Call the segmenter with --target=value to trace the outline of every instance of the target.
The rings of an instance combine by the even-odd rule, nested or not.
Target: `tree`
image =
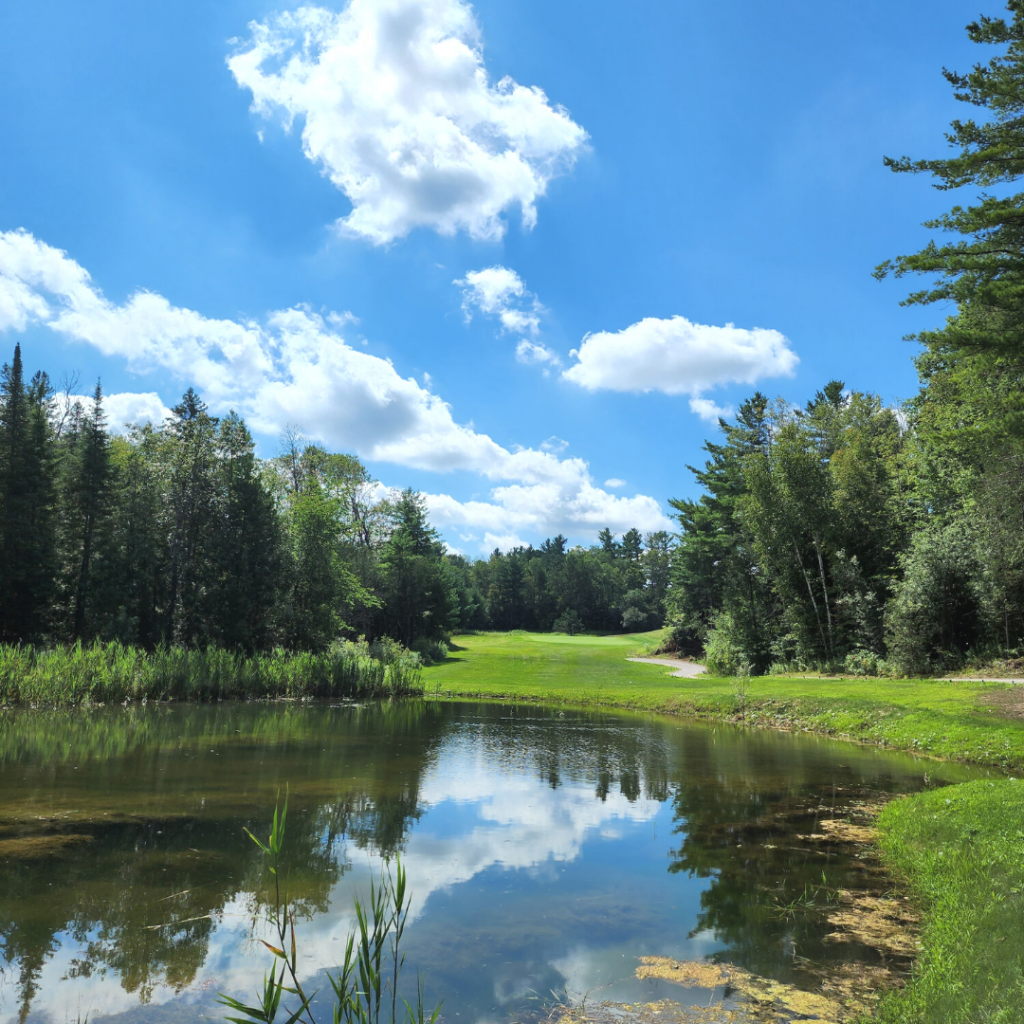
[[[446,640],[457,620],[458,597],[443,561],[443,546],[428,520],[423,496],[407,488],[395,504],[396,528],[381,551],[381,567],[383,579],[384,617],[387,633],[409,648],[422,643],[434,644]]]
[[[953,300],[961,310],[969,306],[979,314],[968,324],[957,318],[938,331],[920,333],[919,339],[929,345],[941,339],[962,350],[1018,354],[1024,341],[1024,192],[1011,195],[983,194],[975,205],[956,205],[947,213],[927,222],[925,226],[962,237],[941,246],[932,240],[922,251],[882,263],[874,272],[880,279],[891,273],[898,278],[910,273],[938,274],[938,279],[930,287],[911,293],[904,304],[919,304]],[[898,173],[931,173],[937,189],[945,191],[974,186],[984,189],[1012,184],[1024,174],[1024,0],[1008,0],[1009,19],[983,17],[967,26],[968,37],[977,44],[1006,46],[1004,52],[965,74],[945,70],[943,74],[953,88],[955,98],[988,112],[992,119],[980,124],[973,119],[953,121],[946,140],[961,152],[945,159],[886,158],[885,164]]]
[[[216,433],[218,423],[193,389],[188,388],[163,432],[163,452],[167,479],[165,492],[168,544],[168,580],[164,622],[164,640],[189,645],[203,641],[206,635],[207,592],[211,582],[208,544],[213,534],[216,498]]]
[[[280,591],[285,584],[284,532],[272,496],[263,479],[256,459],[253,441],[243,421],[232,412],[220,422],[216,442],[217,463],[220,479],[217,489],[217,529],[209,551],[212,564],[209,601],[210,634],[221,646],[248,651],[269,648],[275,639],[275,619]]]
[[[0,638],[8,642],[33,642],[42,639],[47,631],[55,577],[55,552],[53,528],[53,484],[49,442],[48,402],[51,394],[47,375],[36,374],[27,387],[24,382],[21,349],[16,345],[12,365],[5,364],[0,375],[0,557]]]
[[[85,418],[78,432],[78,440],[72,455],[68,498],[71,540],[78,551],[73,580],[73,612],[72,635],[81,640],[93,634],[93,610],[96,587],[95,562],[97,555],[104,556],[110,505],[108,492],[111,472],[109,443],[102,403],[103,398],[101,385],[97,381],[91,415]]]
[[[676,647],[692,654],[699,653],[720,612],[727,609],[744,638],[743,644],[756,671],[770,665],[775,627],[770,586],[757,562],[753,537],[740,513],[742,501],[748,491],[747,468],[751,460],[762,456],[770,445],[771,415],[768,399],[760,391],[742,403],[732,424],[720,419],[725,443],[707,441],[703,447],[710,457],[702,469],[689,468],[705,491],[698,500],[672,499],[669,504],[676,509],[681,531],[671,570],[672,587],[668,601]]]

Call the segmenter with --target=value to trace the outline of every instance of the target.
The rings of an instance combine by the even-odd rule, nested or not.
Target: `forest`
[[[291,430],[272,458],[260,459],[244,421],[234,413],[216,418],[191,388],[163,424],[109,429],[100,384],[87,402],[38,371],[27,380],[19,345],[0,379],[0,643],[43,646],[99,641],[154,648],[325,652],[336,640],[391,640],[431,661],[443,660],[452,634],[477,629],[634,632],[668,626],[666,647],[706,660],[712,673],[731,675],[775,673],[811,668],[860,674],[922,675],[1021,657],[1024,639],[1024,196],[1005,187],[1024,174],[1024,5],[1011,3],[1012,21],[982,18],[967,29],[974,42],[1005,46],[1004,52],[967,73],[944,72],[958,99],[990,115],[990,121],[954,120],[947,139],[956,153],[945,159],[886,158],[892,172],[929,175],[940,193],[971,186],[982,191],[974,205],[955,205],[926,226],[954,239],[881,264],[875,276],[925,275],[926,285],[904,301],[952,310],[943,324],[912,337],[921,389],[899,406],[833,379],[803,406],[756,392],[705,442],[705,465],[690,468],[702,493],[672,500],[677,533],[601,532],[596,545],[571,547],[562,535],[475,561],[446,551],[418,493],[383,489],[353,455],[334,453]]]
[[[423,496],[382,488],[355,456],[333,453],[291,431],[273,459],[259,459],[245,422],[234,413],[217,419],[190,389],[164,424],[110,430],[99,383],[90,401],[55,388],[42,370],[27,379],[18,345],[0,380],[0,642],[49,646],[98,640],[147,649],[174,647],[255,653],[275,650],[323,652],[338,640],[389,638],[430,662],[444,658],[451,633],[477,628],[615,631],[653,628],[663,623],[671,548],[668,534],[628,531],[618,543],[607,529],[594,549],[570,548],[559,535],[537,548],[518,548],[475,562],[447,552],[427,517]]]
[[[1011,20],[983,17],[967,27],[972,42],[1002,47],[1000,54],[964,73],[943,71],[956,99],[990,116],[990,121],[954,120],[946,140],[957,153],[946,159],[885,158],[896,174],[926,174],[940,193],[971,187],[981,192],[974,205],[958,204],[925,225],[951,240],[931,241],[919,252],[887,261],[874,270],[877,278],[925,275],[925,286],[906,297],[904,306],[940,305],[951,312],[940,326],[911,336],[921,389],[901,407],[887,407],[877,395],[848,391],[840,381],[830,382],[803,408],[755,393],[704,447],[709,459],[694,472],[704,492],[697,500],[674,500],[681,538],[674,559],[669,607],[677,647],[705,655],[712,672],[761,673],[811,666],[862,673],[927,674],[1021,656],[1024,636],[1024,195],[1006,188],[1024,174],[1024,4],[1010,2]]]

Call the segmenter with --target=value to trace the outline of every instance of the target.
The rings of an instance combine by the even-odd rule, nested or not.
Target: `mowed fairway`
[[[653,706],[671,699],[677,691],[668,667],[628,662],[627,657],[648,653],[655,647],[661,632],[598,637],[514,631],[510,633],[483,633],[453,637],[456,648],[443,664],[424,670],[424,681],[428,692],[442,691],[477,696],[540,698],[574,704],[607,703],[623,706],[639,706],[632,702],[645,699]]]
[[[802,729],[931,755],[1021,770],[1024,760],[1024,687],[936,680],[901,680],[870,678],[759,677],[740,680],[704,677],[688,679],[671,676],[672,667],[630,662],[628,657],[651,653],[660,638],[660,632],[599,637],[517,632],[456,635],[455,648],[444,663],[423,670],[427,695],[505,699],[534,699],[574,705],[597,705],[735,721],[767,728]]]

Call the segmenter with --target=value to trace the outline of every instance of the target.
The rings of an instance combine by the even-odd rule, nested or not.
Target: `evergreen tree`
[[[216,443],[220,481],[217,502],[217,528],[210,555],[214,564],[209,597],[210,634],[221,646],[249,651],[269,648],[275,639],[275,615],[285,570],[284,536],[272,496],[261,475],[252,438],[241,418],[232,412],[220,422]]]
[[[163,629],[165,641],[189,645],[205,642],[208,632],[205,616],[212,569],[208,547],[214,531],[216,496],[216,434],[218,422],[193,390],[189,387],[163,432],[162,450],[166,483],[165,512],[168,543],[167,587]]]
[[[72,635],[79,640],[94,635],[96,593],[96,559],[104,557],[108,537],[110,465],[109,441],[102,404],[103,399],[101,386],[98,381],[94,392],[92,414],[82,422],[72,459],[69,501],[70,532],[77,554],[73,570],[73,602]]]
[[[52,462],[48,448],[49,437],[48,404],[50,397],[49,381],[45,374],[36,374],[27,387],[24,382],[21,349],[16,345],[12,365],[5,364],[0,375],[0,547],[0,638],[9,642],[39,642],[47,633],[55,580]]]

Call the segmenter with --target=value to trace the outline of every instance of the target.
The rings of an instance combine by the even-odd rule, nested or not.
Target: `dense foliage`
[[[901,673],[925,673],[1022,653],[1024,633],[1024,193],[981,196],[976,206],[957,206],[928,225],[962,237],[882,265],[876,274],[932,273],[932,285],[909,296],[908,304],[954,300],[957,309],[942,328],[918,334],[920,391],[904,410],[886,409],[876,396],[848,392],[834,381],[801,410],[756,395],[743,405],[733,423],[722,423],[724,439],[706,444],[709,461],[696,474],[706,493],[697,501],[674,501],[682,536],[673,571],[674,634],[680,646],[706,650],[710,665],[724,671],[767,671],[773,666],[832,666],[867,672],[886,667]],[[959,155],[939,160],[887,160],[896,172],[931,172],[939,190],[1012,184],[1024,174],[1024,0],[1010,0],[1010,20],[984,18],[967,28],[974,42],[1005,45],[1004,52],[965,75],[946,72],[958,99],[990,112],[990,122],[954,121],[948,139]]]
[[[475,627],[612,630],[650,628],[662,623],[670,548],[668,535],[628,532],[620,544],[605,530],[599,548],[566,550],[565,537],[474,563],[445,552],[419,494],[381,489],[354,456],[330,453],[292,432],[276,458],[259,460],[245,423],[234,413],[218,420],[191,389],[162,426],[134,428],[124,435],[108,431],[100,386],[89,403],[56,393],[43,372],[26,381],[18,346],[0,381],[0,643],[46,645],[94,641],[146,648],[220,649],[250,653],[276,650],[323,652],[339,639],[390,638],[432,660],[442,656],[451,631]]]
[[[489,559],[473,562],[455,556],[449,560],[460,574],[461,628],[523,629],[572,633],[638,631],[656,628],[663,624],[674,540],[665,531],[644,535],[632,528],[618,542],[607,528],[600,532],[598,546],[568,548],[564,535],[547,540],[539,547],[515,547],[505,553],[495,549]]]

